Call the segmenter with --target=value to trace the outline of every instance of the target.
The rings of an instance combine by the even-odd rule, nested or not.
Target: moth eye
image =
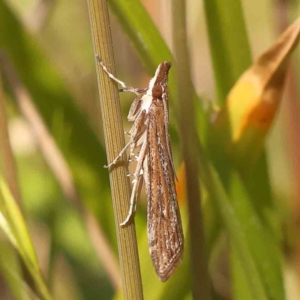
[[[155,85],[152,90],[152,95],[153,97],[158,99],[162,99],[162,87],[159,85]]]

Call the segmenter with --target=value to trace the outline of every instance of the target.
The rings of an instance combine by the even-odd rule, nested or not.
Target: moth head
[[[161,100],[162,100],[162,92],[163,94],[162,86],[158,84],[156,85],[154,85],[152,89],[152,94],[153,98],[155,98]]]
[[[154,98],[162,100],[162,94],[167,91],[168,74],[169,70],[170,69],[172,64],[169,61],[165,61],[160,64],[156,70],[155,75],[151,80],[149,85],[149,89],[150,89]]]
[[[168,74],[170,67],[171,69],[172,63],[168,61],[163,61],[158,67],[155,74],[156,80],[159,81],[164,79],[164,77],[168,78]]]

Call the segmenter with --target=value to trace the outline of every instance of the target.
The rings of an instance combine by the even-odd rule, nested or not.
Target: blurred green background
[[[23,83],[33,97],[35,103],[71,169],[83,203],[97,218],[115,258],[117,258],[117,246],[107,170],[102,168],[106,162],[96,79],[95,64],[87,5],[85,1],[40,0],[3,0],[0,4],[0,46],[10,57]],[[116,291],[87,233],[84,221],[76,209],[66,198],[38,148],[35,138],[26,122],[19,112],[9,88],[5,82],[5,96],[10,138],[17,163],[18,173],[24,208],[24,213],[44,277],[55,299],[112,299]],[[299,135],[300,123],[294,121],[299,115],[299,87],[291,100],[290,85],[287,84],[279,112],[266,141],[266,149],[271,188],[276,209],[280,248],[283,254],[282,271],[287,299],[300,299],[299,277],[300,273],[300,247],[299,238],[300,212],[300,160]],[[201,106],[205,107],[209,103],[216,103],[216,92],[207,31],[202,1],[187,1],[188,38],[192,76],[195,90],[201,97]],[[289,1],[290,6],[286,11],[281,1],[242,0],[242,5],[253,59],[273,44],[276,38],[283,31],[280,15],[285,14],[290,23],[300,14],[300,4],[296,1]],[[189,278],[184,280],[181,287],[179,274],[169,286],[178,286],[173,295],[155,276],[148,253],[145,228],[146,224],[146,200],[143,192],[136,216],[137,228],[145,299],[191,299]],[[147,62],[141,61],[135,48],[115,15],[111,12],[110,16],[115,58],[118,77],[135,87],[146,87],[150,77],[143,69]],[[143,0],[143,4],[172,52],[171,1]],[[221,248],[210,255],[220,257],[211,268],[213,286],[219,299],[233,299],[226,258],[228,254],[221,237]],[[9,284],[9,276],[18,277],[17,271],[9,270],[8,255],[3,249],[1,256],[0,299],[18,299]],[[182,158],[175,113],[171,113],[171,131],[175,165],[178,170]],[[133,97],[129,95],[121,95],[124,127],[128,131],[130,124],[125,120]],[[292,58],[292,66],[296,78],[299,73],[300,61],[298,48]],[[185,203],[181,201],[181,211],[186,221]],[[5,237],[1,235],[1,244],[7,245]],[[176,106],[176,99],[171,99],[170,105]],[[185,267],[179,272],[188,273]],[[156,294],[152,290],[155,285]]]

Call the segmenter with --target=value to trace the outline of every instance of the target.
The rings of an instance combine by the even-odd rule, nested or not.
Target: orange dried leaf
[[[291,54],[298,42],[300,31],[300,18],[289,27],[285,31],[279,38],[274,45],[261,55],[257,60],[240,78],[233,87],[228,96],[225,104],[216,118],[213,127],[213,133],[216,136],[211,138],[219,141],[213,141],[229,155],[238,166],[243,168],[255,162],[262,150],[266,135],[269,130],[279,106],[282,95],[285,77]]]
[[[186,181],[185,170],[185,166],[184,162],[182,162],[177,173],[177,176],[178,180],[176,183],[176,188],[178,199],[179,204],[180,206],[184,204],[186,201]]]

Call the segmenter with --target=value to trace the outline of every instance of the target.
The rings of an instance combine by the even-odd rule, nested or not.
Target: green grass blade
[[[43,299],[52,299],[42,276],[33,245],[23,216],[4,181],[0,177],[0,226],[3,231],[16,249],[18,251],[35,282],[38,289]]]
[[[243,16],[241,1],[229,0],[226,5],[220,0],[204,1],[205,8],[205,12],[213,63],[217,91],[219,104],[223,104],[226,99],[228,93],[239,77],[250,65],[252,61],[246,28]],[[265,199],[265,201],[271,207],[272,205],[269,181],[265,155],[263,154],[258,163],[259,167],[258,166],[249,179],[245,183],[252,195],[251,199]],[[223,127],[221,136],[217,136],[208,132],[208,144],[210,149],[209,153],[218,171],[226,183],[229,168],[228,164],[228,158],[224,153],[224,149],[220,148],[220,144],[218,144],[218,140],[222,139],[230,139],[230,124],[226,124],[229,128]],[[257,185],[262,188],[254,188]]]
[[[227,95],[234,82],[237,80],[242,73],[251,63],[251,55],[241,3],[239,0],[231,0],[227,1],[225,6],[223,0],[205,0],[204,2],[205,12],[210,44],[218,100],[220,104],[224,103]]]
[[[226,229],[240,265],[252,295],[252,299],[284,299],[284,292],[280,266],[280,256],[276,238],[275,241],[266,228],[262,226],[260,220],[257,216],[250,199],[239,177],[236,173],[232,172],[231,190],[232,204],[216,172],[203,156],[200,152],[201,157],[202,175],[202,180],[210,196],[211,200],[219,212]]]
[[[219,104],[223,104],[229,91],[239,77],[251,63],[251,56],[243,14],[241,2],[229,0],[225,7],[223,2],[219,0],[205,1],[205,10],[211,51],[212,56]],[[278,228],[278,222],[274,217],[275,208],[271,196],[270,185],[265,154],[263,152],[252,173],[248,178],[244,178],[241,184],[246,191],[247,199],[252,202],[252,208],[253,218],[258,218],[260,223],[264,226],[264,229],[271,237],[274,232],[274,228]],[[229,158],[225,154],[224,147],[220,146],[219,142],[223,139],[230,139],[230,128],[231,124],[228,124],[220,130],[220,137],[208,131],[208,145],[210,157],[214,164],[228,193],[230,200],[235,198],[230,192],[232,167],[229,162]],[[236,255],[238,251],[234,251],[231,256],[232,260],[234,290],[236,299],[244,299],[243,293],[239,288],[247,285],[246,277],[240,275],[241,269],[239,259]],[[277,285],[279,291],[277,295],[283,295],[282,281],[278,280]],[[273,269],[276,274],[277,278],[281,278],[281,272],[280,267]],[[277,237],[273,236],[277,242],[278,243]],[[242,224],[247,227],[250,224]],[[246,221],[241,218],[241,222]],[[277,255],[275,260],[279,260]]]
[[[139,0],[130,0],[126,1],[118,0],[109,0],[108,2],[112,10],[118,19],[124,31],[130,39],[138,53],[147,71],[152,75],[159,63],[163,60],[172,60],[172,55],[164,40],[145,9]]]
[[[1,252],[0,260],[0,264],[1,274],[11,293],[13,299],[20,300],[29,300],[33,299],[34,292],[30,288],[23,279],[23,273],[20,265],[20,261],[18,253],[14,249],[12,244],[5,240],[0,243],[0,254]]]

